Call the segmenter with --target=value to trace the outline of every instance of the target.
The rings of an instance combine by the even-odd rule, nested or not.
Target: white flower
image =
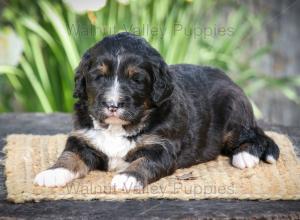
[[[64,3],[72,10],[77,13],[81,13],[80,14],[84,13],[88,11],[97,11],[104,7],[106,4],[107,0],[64,0]]]
[[[15,66],[19,63],[23,50],[23,43],[22,41],[12,29],[8,28],[3,30],[0,33],[0,65],[6,65]]]

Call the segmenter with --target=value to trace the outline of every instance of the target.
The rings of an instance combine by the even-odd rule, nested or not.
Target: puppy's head
[[[120,34],[109,36],[105,38],[85,53],[76,72],[74,97],[79,99],[88,105],[89,113],[97,120],[102,123],[109,124],[137,124],[145,115],[148,109],[162,105],[170,96],[173,90],[172,79],[169,73],[168,68],[164,61],[158,52],[153,48],[142,38],[129,33],[120,33]]]

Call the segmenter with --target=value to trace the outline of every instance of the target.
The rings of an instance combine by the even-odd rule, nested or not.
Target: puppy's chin
[[[127,125],[131,122],[126,121],[114,116],[110,117],[109,117],[104,120],[104,121],[106,124],[121,125]]]

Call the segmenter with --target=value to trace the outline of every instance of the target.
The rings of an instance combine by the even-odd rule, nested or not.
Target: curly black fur
[[[137,142],[137,147],[130,150],[123,159],[131,165],[121,172],[135,176],[145,185],[171,173],[176,169],[185,167],[215,159],[219,155],[223,153],[231,157],[244,150],[263,160],[270,155],[277,160],[279,156],[279,150],[277,145],[257,126],[250,103],[241,89],[228,77],[221,71],[215,68],[184,64],[168,66],[158,52],[153,48],[142,38],[130,33],[120,33],[105,38],[86,52],[76,72],[74,97],[79,99],[75,105],[75,129],[93,129],[92,116],[105,129],[107,125],[104,120],[108,117],[102,110],[106,108],[105,93],[112,84],[114,76],[118,74],[120,82],[123,114],[119,117],[128,123],[122,126],[128,132],[127,139]],[[83,148],[74,145],[76,151],[84,161],[90,161],[88,157],[95,161],[95,153],[91,157],[92,151],[84,153],[87,148]],[[106,65],[101,71],[96,67],[100,65]],[[70,140],[66,150],[72,149]],[[133,72],[127,72],[129,67],[133,67]],[[94,165],[86,164],[92,169]],[[99,156],[99,161],[106,161],[109,159],[102,160]],[[119,64],[118,56],[122,58]],[[78,152],[81,148],[83,153]]]

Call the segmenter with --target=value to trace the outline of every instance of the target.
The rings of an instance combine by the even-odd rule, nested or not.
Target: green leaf
[[[262,114],[262,113],[254,102],[254,101],[250,99],[250,102],[252,106],[254,114],[257,119],[261,119],[263,115]]]
[[[22,68],[23,68],[24,72],[27,77],[37,96],[42,106],[44,111],[47,113],[53,112],[53,110],[50,104],[49,100],[44,91],[41,84],[37,78],[36,77],[29,63],[24,59],[22,59],[20,63]]]
[[[64,21],[60,15],[56,12],[55,8],[45,1],[40,1],[39,3],[45,15],[49,20],[53,26],[56,31],[56,33],[59,37],[61,42],[61,46],[63,47],[65,51],[65,55],[66,55],[73,69],[75,69],[79,63],[80,57],[73,39],[69,35],[67,27]]]

